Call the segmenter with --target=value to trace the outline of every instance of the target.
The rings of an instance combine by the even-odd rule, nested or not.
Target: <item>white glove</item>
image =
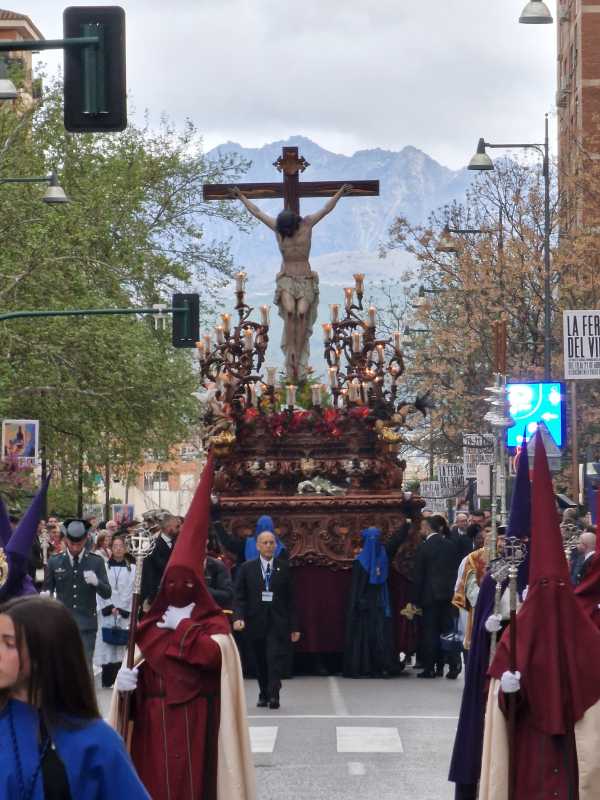
[[[489,633],[493,633],[498,632],[501,628],[502,616],[499,614],[491,614],[487,619],[485,623],[485,628]]]
[[[514,693],[520,690],[520,683],[521,675],[519,671],[514,672],[506,671],[502,674],[500,683],[502,691],[507,694]]]
[[[523,590],[522,595],[522,602],[525,602],[528,592],[529,588],[529,586],[526,586]]]
[[[83,573],[83,577],[86,583],[93,586],[97,586],[99,582],[96,573],[92,570],[85,570]]]
[[[118,672],[116,677],[115,686],[118,691],[125,692],[134,691],[137,686],[139,669],[137,668],[129,669],[123,666]]]
[[[42,597],[49,597],[51,596],[51,592],[48,590],[43,590],[39,592],[39,596]]]
[[[175,630],[182,620],[189,619],[196,604],[191,602],[188,606],[182,607],[169,606],[163,615],[161,622],[157,622],[157,627]]]

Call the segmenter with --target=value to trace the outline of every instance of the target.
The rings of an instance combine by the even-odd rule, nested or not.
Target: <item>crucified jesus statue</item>
[[[342,196],[350,194],[353,190],[352,184],[344,184],[319,211],[303,217],[289,208],[284,209],[276,218],[270,217],[249,200],[238,187],[231,188],[231,196],[240,200],[251,214],[274,231],[282,258],[281,271],[277,274],[274,301],[284,322],[284,328],[281,345],[285,355],[287,378],[296,382],[301,381],[308,371],[309,343],[318,309],[319,289],[318,274],[311,270],[309,260],[312,230],[317,223],[333,210]]]

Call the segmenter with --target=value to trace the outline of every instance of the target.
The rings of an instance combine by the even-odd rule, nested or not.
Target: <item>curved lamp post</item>
[[[550,237],[551,228],[550,215],[550,185],[549,152],[548,117],[546,113],[545,118],[545,138],[543,143],[521,143],[495,144],[486,142],[483,137],[479,139],[477,150],[468,165],[468,170],[481,171],[494,170],[494,163],[487,153],[485,148],[522,149],[534,149],[543,156],[544,196],[544,341],[544,380],[550,380],[551,374],[551,302]],[[544,5],[538,0],[532,0],[528,5]]]
[[[60,185],[56,173],[52,172],[48,176],[40,177],[6,178],[0,178],[0,184],[11,183],[49,183],[48,187],[42,199],[43,202],[50,205],[57,204],[62,204],[70,202],[69,199]]]

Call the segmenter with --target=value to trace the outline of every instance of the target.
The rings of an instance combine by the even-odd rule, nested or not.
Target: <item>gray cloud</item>
[[[122,0],[127,13],[129,86],[138,114],[148,107],[154,120],[164,111],[177,122],[189,115],[203,133],[208,147],[229,139],[253,146],[299,133],[312,137],[325,147],[348,154],[357,149],[377,147],[399,149],[410,143],[450,166],[459,167],[467,161],[480,134],[493,141],[534,141],[542,135],[544,112],[553,107],[556,26],[523,26],[516,22],[525,0],[482,3],[478,0],[431,0],[425,4],[403,0],[306,0],[296,5],[287,0]],[[62,7],[44,0],[31,0],[22,8],[49,39],[60,36]],[[44,53],[43,59],[53,66],[61,59]]]

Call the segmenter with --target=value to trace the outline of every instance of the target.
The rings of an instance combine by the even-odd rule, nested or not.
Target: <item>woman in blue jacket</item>
[[[120,737],[101,719],[79,632],[68,610],[55,600],[39,597],[21,597],[0,606],[0,773],[0,797],[15,800],[100,800],[105,799],[149,800],[149,796],[137,776]]]

